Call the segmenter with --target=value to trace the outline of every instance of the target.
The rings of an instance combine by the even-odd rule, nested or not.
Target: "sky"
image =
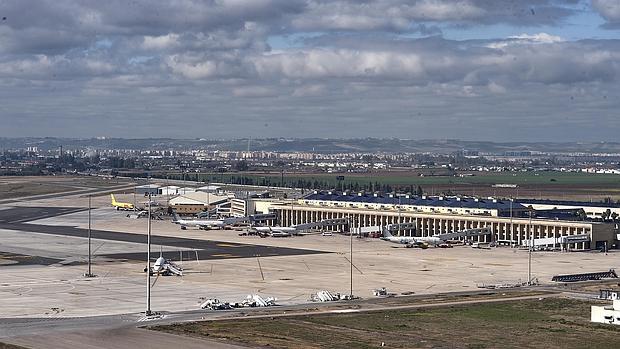
[[[283,137],[445,139],[504,141],[616,141],[620,132],[620,0],[275,0],[105,0],[0,0],[0,137],[109,137],[142,138],[154,137],[219,139]]]

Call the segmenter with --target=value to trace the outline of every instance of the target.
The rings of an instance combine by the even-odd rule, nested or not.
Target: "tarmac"
[[[489,249],[475,249],[465,246],[450,248],[409,249],[377,239],[352,239],[353,255],[351,260],[349,236],[338,235],[330,236],[313,235],[284,238],[260,238],[256,236],[239,236],[240,231],[183,229],[167,220],[153,220],[153,262],[160,252],[185,268],[184,277],[152,277],[151,309],[166,314],[178,312],[200,312],[198,306],[206,298],[218,298],[223,301],[236,302],[251,294],[276,297],[279,304],[292,305],[308,303],[311,294],[324,289],[372,299],[372,289],[383,287],[395,294],[432,294],[441,292],[476,291],[479,285],[523,282],[527,280],[528,251],[504,247]],[[28,322],[40,319],[76,319],[74,325],[63,328],[66,332],[101,328],[101,323],[90,328],[88,319],[94,316],[109,316],[110,323],[135,323],[146,306],[145,250],[147,220],[126,218],[127,212],[113,210],[107,196],[93,197],[91,214],[93,262],[92,270],[98,277],[87,278],[82,275],[87,271],[88,247],[86,236],[88,225],[87,199],[72,194],[0,205],[0,266],[3,272],[0,287],[0,323],[14,323],[16,333],[27,333]],[[607,254],[596,252],[533,252],[532,275],[544,284],[552,284],[551,277],[558,274],[603,271],[620,267],[620,253],[613,251]],[[52,326],[30,335],[44,343],[47,333],[59,330]],[[134,195],[117,195],[117,201],[131,201]],[[68,347],[72,337],[68,334],[67,342],[56,347]],[[0,331],[0,340],[13,334]]]

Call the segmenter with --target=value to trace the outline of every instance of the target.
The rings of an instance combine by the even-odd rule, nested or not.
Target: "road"
[[[77,346],[81,348],[126,348],[135,349],[136,345],[153,349],[173,347],[231,349],[242,348],[233,345],[201,339],[183,337],[157,332],[151,332],[140,328],[146,326],[199,321],[204,320],[235,320],[257,318],[289,317],[307,314],[332,314],[342,312],[359,312],[404,309],[415,309],[445,306],[452,306],[525,300],[564,296],[561,292],[544,292],[540,294],[522,293],[533,290],[521,289],[523,290],[505,290],[492,294],[494,298],[466,299],[451,301],[439,301],[399,305],[380,304],[378,299],[361,300],[352,302],[318,303],[268,308],[246,308],[229,311],[207,311],[199,310],[164,314],[148,318],[138,314],[133,314],[77,318],[37,319],[0,319],[0,341],[32,348],[63,348],[72,349]],[[451,295],[470,295],[486,296],[489,291],[476,291],[472,292],[459,292]],[[430,297],[408,297],[423,300]]]

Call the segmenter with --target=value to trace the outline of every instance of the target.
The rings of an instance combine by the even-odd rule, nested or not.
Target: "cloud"
[[[234,96],[239,97],[261,98],[264,97],[273,97],[278,95],[278,93],[275,89],[262,86],[245,86],[241,87],[237,87],[232,90]]]
[[[295,89],[292,94],[295,97],[304,97],[319,96],[325,93],[327,90],[326,86],[321,84],[314,84],[310,85],[307,85],[301,86]]]
[[[606,26],[609,28],[618,28],[620,25],[620,2],[613,0],[592,0],[592,4],[593,8],[599,12],[603,18],[607,20]]]
[[[564,41],[561,37],[544,33],[540,33],[531,35],[527,34],[523,34],[509,37],[505,39],[495,42],[489,44],[486,46],[490,48],[501,49],[513,45],[536,44],[548,44],[560,42]]]
[[[33,127],[15,128],[19,125],[39,125],[48,116],[58,121],[53,130],[67,128],[68,135],[106,126],[130,130],[140,127],[139,120],[152,122],[153,132],[160,132],[155,125],[168,125],[172,114],[182,122],[206,121],[217,135],[234,135],[242,129],[219,124],[242,124],[249,134],[259,128],[267,134],[319,132],[322,124],[333,123],[336,130],[350,129],[353,136],[370,128],[380,135],[391,135],[392,130],[428,133],[428,125],[451,124],[455,135],[464,130],[476,135],[474,127],[505,126],[505,118],[526,112],[564,122],[564,114],[573,119],[565,124],[577,123],[579,117],[594,115],[600,123],[613,123],[620,73],[620,40],[590,40],[572,41],[558,29],[574,14],[581,11],[580,0],[532,0],[512,1],[490,0],[263,0],[249,1],[235,0],[121,1],[25,0],[0,2],[0,15],[8,18],[0,23],[0,93],[6,97],[0,111],[7,122],[6,134],[28,133]],[[447,40],[441,34],[458,27],[481,32],[496,24],[518,34],[486,40],[474,39]],[[597,0],[592,4],[611,25],[619,21],[615,2]],[[563,110],[570,95],[581,96],[584,103]],[[287,38],[291,44],[278,44],[276,38]],[[602,95],[608,96],[605,103],[596,103]],[[226,114],[228,123],[217,122]],[[191,131],[202,137],[199,127]],[[471,127],[460,120],[472,120]]]

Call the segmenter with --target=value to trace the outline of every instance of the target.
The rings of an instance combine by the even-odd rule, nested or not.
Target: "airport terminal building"
[[[255,203],[257,211],[276,213],[282,226],[288,226],[338,218],[349,218],[353,229],[360,231],[382,230],[389,225],[398,224],[404,228],[398,230],[397,234],[409,236],[430,236],[472,229],[483,228],[490,230],[491,234],[477,237],[477,241],[515,247],[528,246],[533,243],[534,248],[564,250],[582,250],[612,248],[616,238],[615,224],[582,220],[572,217],[547,215],[543,218],[536,216],[536,212],[521,204],[508,200],[448,197],[421,197],[356,193],[315,192],[301,199],[289,201],[275,200],[266,200]],[[334,229],[348,229],[343,226]],[[533,218],[528,217],[533,211]]]

